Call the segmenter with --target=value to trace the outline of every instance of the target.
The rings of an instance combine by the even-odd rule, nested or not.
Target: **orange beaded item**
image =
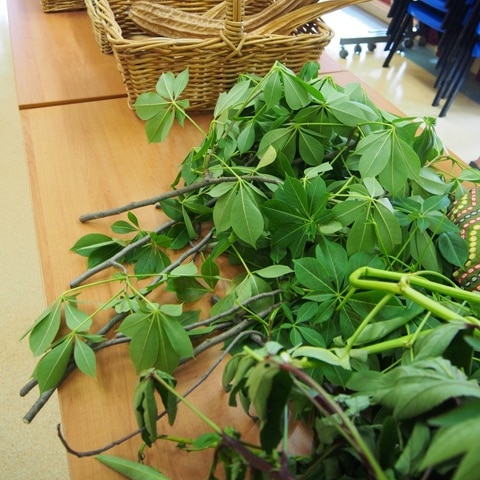
[[[478,239],[480,228],[480,206],[477,199],[480,195],[480,190],[474,187],[454,203],[450,212],[449,217],[460,229],[460,234],[466,241],[468,245],[468,259],[464,267],[456,270],[453,274],[455,280],[463,289],[471,291],[480,291],[480,245]]]

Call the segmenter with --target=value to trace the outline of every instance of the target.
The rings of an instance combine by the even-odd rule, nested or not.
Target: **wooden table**
[[[79,215],[89,212],[114,207],[153,196],[167,190],[177,173],[178,166],[190,148],[201,140],[199,133],[187,123],[184,129],[176,127],[164,144],[152,145],[147,143],[143,124],[127,106],[126,96],[112,57],[99,53],[85,12],[44,14],[36,1],[9,0],[8,5],[19,100],[27,150],[37,232],[47,300],[52,301],[68,287],[70,281],[85,269],[85,260],[68,251],[78,238],[90,232],[110,233],[109,226],[115,219],[109,218],[82,225],[78,220]],[[136,377],[128,357],[126,346],[118,346],[98,353],[98,380],[74,372],[59,389],[63,431],[72,448],[79,451],[97,449],[137,429],[132,407],[132,394]],[[242,411],[225,407],[227,400],[219,382],[222,366],[190,397],[194,403],[220,425],[236,426],[248,438],[255,438],[256,428]],[[159,442],[147,454],[145,463],[155,465],[173,479],[204,479],[212,454],[186,454],[177,450],[174,444]],[[68,456],[72,480],[99,479],[106,480],[122,478],[93,459]],[[162,420],[158,432],[189,436],[208,431],[199,419],[182,408],[173,430]],[[178,373],[179,391],[183,393],[213,361],[216,351],[201,356]],[[341,83],[356,81],[355,77],[324,54],[320,60],[323,73],[331,74]],[[107,452],[135,460],[141,440],[137,436]],[[136,212],[143,227],[152,228],[161,222],[163,215],[151,207]],[[105,300],[108,287],[89,293],[86,298],[92,307]],[[374,97],[375,101],[393,111],[398,111],[382,99]],[[195,120],[207,127],[209,116],[197,116]],[[298,434],[294,446],[301,449],[305,438]]]
[[[116,218],[107,218],[82,225],[77,219],[83,213],[124,205],[131,201],[151,197],[168,189],[176,174],[178,165],[191,147],[199,143],[199,132],[188,124],[183,129],[177,126],[163,144],[147,144],[144,125],[128,107],[124,98],[109,100],[23,110],[21,114],[26,140],[40,253],[48,302],[52,301],[68,287],[69,282],[85,269],[85,260],[68,251],[79,237],[90,232],[110,233],[109,226]],[[135,382],[135,373],[128,358],[126,345],[100,352],[98,380],[74,373],[60,389],[62,423],[66,437],[74,449],[82,451],[100,448],[136,429],[132,406],[132,394]],[[249,437],[255,438],[255,427],[242,411],[228,408],[226,396],[221,386],[219,370],[191,396],[196,406],[212,417],[218,424],[236,426]],[[147,450],[146,463],[155,465],[173,479],[204,478],[211,458],[211,454],[186,454],[177,450],[173,444],[158,442],[151,451]],[[93,459],[68,456],[73,480],[121,478]],[[201,421],[189,412],[181,411],[173,431],[161,420],[158,432],[188,436],[208,431]],[[213,363],[216,351],[202,356],[179,372],[179,391],[183,392]],[[163,215],[151,206],[136,211],[144,228],[153,228],[161,222]],[[107,452],[135,460],[140,440],[136,438]],[[342,84],[357,80],[346,71],[332,74]],[[105,301],[105,288],[86,297],[93,303]],[[206,128],[210,116],[197,116],[196,120]],[[393,111],[398,110],[381,100],[382,105]]]
[[[92,27],[86,11],[44,13],[41,9],[40,0],[7,0],[7,4],[19,107],[25,108],[117,97],[125,97],[126,93],[120,73],[117,69],[113,56],[102,53],[96,43]]]

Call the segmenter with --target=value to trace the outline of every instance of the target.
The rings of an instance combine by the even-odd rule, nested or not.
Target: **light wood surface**
[[[66,103],[96,99],[117,97],[126,95],[121,75],[116,66],[113,56],[103,54],[97,46],[91,24],[86,11],[45,13],[41,10],[40,0],[7,0],[9,21],[19,108]]]
[[[38,2],[31,0],[8,0],[8,5],[16,79],[27,153],[39,249],[47,300],[51,302],[68,287],[70,281],[85,270],[85,260],[69,251],[76,240],[87,233],[98,232],[111,233],[109,226],[117,218],[109,218],[82,225],[77,219],[81,214],[114,207],[153,196],[167,190],[177,173],[179,164],[192,146],[198,144],[201,134],[188,124],[183,130],[177,126],[164,144],[148,145],[144,131],[144,125],[128,107],[123,86],[112,56],[103,55],[96,44],[86,12],[42,13]],[[61,386],[59,394],[63,433],[73,449],[82,451],[100,448],[136,430],[132,406],[132,394],[136,378],[125,345],[99,352],[97,380],[75,373]],[[221,365],[210,379],[191,395],[191,401],[219,424],[237,427],[248,439],[256,440],[256,428],[242,411],[229,408],[219,380],[222,370]],[[173,480],[205,478],[211,459],[211,452],[186,454],[176,449],[175,445],[161,442],[146,452],[145,463],[155,465]],[[80,458],[68,455],[71,480],[99,479],[106,480],[122,478],[90,457]],[[198,418],[181,408],[178,420],[173,429],[162,420],[159,424],[159,432],[190,437],[209,430]],[[212,352],[201,356],[178,373],[179,391],[184,392],[211,365],[218,352]],[[332,74],[342,82],[357,80],[334,60],[323,54],[320,60],[322,73]],[[138,436],[106,452],[135,460],[141,441]],[[135,212],[146,229],[156,227],[162,220],[162,214],[151,206]],[[103,287],[84,296],[89,308],[94,309],[114,287]],[[291,445],[300,450],[307,439],[298,433]],[[196,120],[206,128],[209,116],[196,116]]]
[[[38,239],[47,297],[49,303],[68,287],[70,281],[85,270],[85,260],[68,251],[77,239],[90,231],[110,234],[109,225],[118,218],[108,218],[85,224],[79,222],[77,217],[88,212],[117,207],[131,201],[152,197],[167,190],[177,173],[179,164],[191,147],[198,144],[202,135],[188,124],[183,129],[177,126],[164,144],[147,144],[143,124],[128,107],[125,99],[110,100],[24,110],[21,114],[26,142]],[[66,437],[74,449],[82,451],[100,448],[136,429],[131,400],[136,377],[124,345],[100,353],[98,379],[94,380],[77,373],[73,374],[60,389],[62,424]],[[197,406],[221,425],[236,426],[249,438],[255,439],[255,427],[242,411],[230,409],[220,384],[221,366],[218,371],[190,397]],[[146,463],[155,465],[173,479],[205,478],[212,454],[186,454],[176,450],[174,445],[161,442],[147,452]],[[68,456],[72,480],[120,478],[93,459]],[[173,430],[162,420],[158,431],[189,437],[208,431],[201,421],[183,408]],[[217,351],[202,356],[179,372],[179,392],[185,391],[213,362]],[[163,215],[152,207],[146,207],[135,212],[144,228],[153,228],[161,223]],[[134,460],[141,440],[137,437],[107,452]],[[86,296],[93,307],[106,298],[107,287],[103,287]],[[342,84],[357,80],[355,76],[346,72],[332,74]],[[197,121],[206,129],[210,116],[196,116]],[[397,109],[379,97],[378,102],[392,111]],[[297,444],[305,440],[300,436]]]
[[[103,54],[96,43],[91,23],[86,10],[80,11],[45,13],[41,9],[40,0],[7,0],[18,100],[20,109],[110,98],[125,97],[126,93],[120,73],[117,68],[114,56]],[[344,67],[327,55],[323,55],[320,60],[322,73],[345,71]]]
[[[82,213],[122,205],[132,200],[148,198],[168,189],[177,172],[177,167],[191,146],[198,144],[200,136],[192,127],[177,128],[163,145],[148,145],[142,124],[128,108],[124,99],[119,99],[22,111],[33,195],[40,253],[48,302],[54,300],[85,267],[85,260],[67,251],[81,235],[91,231],[110,233],[109,226],[115,219],[109,218],[83,225],[77,219]],[[135,430],[132,402],[135,373],[128,358],[126,345],[99,353],[98,381],[79,374],[73,374],[59,391],[64,432],[72,447],[81,451],[99,448]],[[209,463],[209,456],[193,454],[186,457],[171,444],[162,443],[147,453],[146,463],[153,462],[174,479],[203,478]],[[190,397],[196,404],[222,425],[238,425],[248,432],[253,426],[243,413],[224,408],[226,399],[219,382],[220,371]],[[120,478],[91,458],[79,459],[70,455],[71,478],[75,480]],[[212,353],[199,358],[179,374],[179,391],[183,393],[208,367],[216,354]],[[194,416],[181,414],[174,430],[176,435],[191,436],[209,430]],[[152,206],[135,212],[146,229],[161,224],[162,215]],[[108,452],[134,459],[141,440],[136,438]],[[107,288],[86,295],[93,305],[105,299]],[[164,422],[160,422],[159,432],[171,432]],[[199,117],[197,121],[206,125],[208,119]]]

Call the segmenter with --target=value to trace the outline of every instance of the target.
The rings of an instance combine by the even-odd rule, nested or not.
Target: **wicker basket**
[[[86,9],[85,0],[41,0],[41,6],[42,10],[46,13],[55,12],[77,10],[81,10]]]
[[[106,36],[105,29],[99,16],[97,6],[98,0],[84,0],[97,43],[104,54],[112,54],[112,47]],[[219,4],[221,0],[186,0],[182,1],[178,0],[161,0],[162,5],[173,6],[187,12],[202,14]],[[272,1],[270,0],[257,0],[246,4],[246,14],[253,14],[260,11]],[[119,11],[125,12],[125,8],[128,8],[131,2],[121,1],[122,5],[114,5],[121,3],[110,0],[110,4],[115,8],[118,6]],[[133,29],[138,31],[138,26]]]
[[[286,34],[259,34],[243,32],[244,0],[226,0],[226,11],[223,31],[215,38],[205,40],[197,39],[174,39],[162,37],[147,37],[143,31],[128,18],[128,10],[133,0],[97,0],[97,14],[102,21],[107,39],[110,43],[127,90],[129,103],[131,107],[142,92],[153,91],[161,73],[169,71],[177,73],[189,67],[189,84],[183,95],[190,100],[190,110],[211,110],[216,104],[219,94],[231,88],[241,73],[266,74],[276,60],[297,71],[308,61],[318,60],[323,50],[333,36],[333,32],[322,20],[317,17]],[[330,11],[352,3],[358,3],[365,0],[329,0],[321,3],[329,4]],[[187,3],[192,8],[201,4],[200,11],[219,2],[211,0],[210,2],[176,2],[178,7],[185,10]],[[257,4],[256,0],[248,0],[247,5]]]
[[[112,49],[111,45],[106,36],[105,30],[101,20],[97,12],[97,6],[98,0],[84,0],[87,10],[88,15],[91,22],[92,27],[95,39],[102,52],[106,54],[112,54]]]

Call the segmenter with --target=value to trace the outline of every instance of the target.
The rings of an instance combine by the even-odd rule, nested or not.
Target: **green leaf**
[[[118,242],[106,235],[94,233],[83,236],[79,239],[70,250],[82,256],[88,257],[93,251],[102,247],[114,245],[118,245]]]
[[[170,317],[178,317],[182,316],[183,312],[183,306],[180,304],[161,304],[159,307],[159,311],[164,314]],[[189,314],[193,314],[193,312],[188,312]]]
[[[160,207],[168,217],[174,220],[181,221],[183,220],[183,215],[181,203],[176,198],[171,198],[169,199],[165,199],[160,201]]]
[[[267,401],[268,408],[266,417],[261,418],[260,443],[267,453],[272,452],[277,446],[283,437],[285,409],[293,383],[292,379],[287,371],[280,371],[273,377],[271,389]],[[253,397],[251,402],[255,405],[254,401]]]
[[[445,351],[459,332],[466,328],[465,325],[457,323],[448,323],[439,325],[432,329],[427,335],[423,336],[417,340],[414,346],[414,352],[416,360],[425,360],[429,358],[439,357],[443,355]]]
[[[139,95],[134,105],[135,110],[137,114],[140,119],[146,121],[152,118],[157,115],[160,110],[163,110],[168,107],[169,103],[164,100],[158,93],[152,92],[146,92]]]
[[[391,131],[387,130],[375,131],[360,140],[356,149],[356,153],[360,155],[359,170],[363,178],[374,177],[380,174],[386,167],[391,159],[392,149],[392,136]]]
[[[40,391],[42,393],[57,386],[64,374],[72,354],[73,346],[73,338],[70,335],[61,341],[41,358],[36,367],[33,376],[38,382]]]
[[[355,222],[356,219],[360,216],[363,218],[365,218],[369,211],[369,201],[349,198],[342,202],[337,203],[333,208],[332,211],[335,219],[340,222],[344,226],[348,226]]]
[[[188,303],[193,302],[198,300],[208,293],[210,293],[210,289],[201,284],[196,278],[183,276],[185,277],[173,277],[168,279],[167,286],[168,290],[176,293],[178,299],[182,302]]]
[[[298,133],[298,149],[303,160],[307,165],[315,166],[320,164],[323,160],[324,154],[324,149],[323,142],[319,139],[314,136],[309,134],[302,130]]]
[[[156,391],[158,392],[162,400],[163,405],[168,415],[169,424],[173,425],[176,418],[178,408],[178,400],[176,394],[171,390],[174,390],[176,386],[176,379],[167,372],[158,369],[153,372],[152,379],[154,383]]]
[[[154,393],[155,393],[155,384],[151,376],[145,376],[141,377],[137,383],[134,394],[133,401],[137,423],[139,428],[142,429],[141,435],[144,442],[150,447],[157,438],[157,424],[158,410]]]
[[[373,221],[375,222],[376,230],[376,235],[378,240],[378,244],[382,252],[382,253],[389,254],[393,253],[395,247],[401,244],[403,239],[402,235],[402,231],[398,220],[394,213],[388,208],[384,206],[381,202],[376,202],[373,214]]]
[[[470,398],[480,398],[480,387],[476,381],[471,381],[458,369],[454,367],[446,360],[440,357],[423,361],[419,361],[407,366],[400,366],[384,374],[372,378],[374,372],[364,373],[354,373],[347,387],[365,394],[370,393],[374,401],[392,409],[395,418],[400,419],[411,418],[429,411],[436,407],[448,399],[465,397]]]
[[[310,94],[306,89],[304,85],[302,80],[301,80],[293,74],[283,72],[282,79],[283,78],[285,99],[289,107],[293,110],[297,110],[306,106],[311,100]]]
[[[231,222],[233,231],[238,237],[249,245],[255,246],[257,241],[264,231],[264,223],[263,216],[257,204],[250,188],[241,185],[232,203],[231,212]]]
[[[458,424],[440,429],[435,435],[426,453],[420,466],[422,470],[435,465],[443,463],[460,455],[464,455],[457,468],[452,478],[454,480],[469,480],[477,477],[478,472],[480,468],[480,457],[477,450],[477,443],[480,433],[480,416],[476,416]]]
[[[187,263],[184,263],[176,267],[172,270],[171,271],[169,275],[172,277],[184,277],[188,276],[193,277],[198,275],[198,269],[194,262],[192,261],[191,261]]]
[[[178,355],[183,358],[189,358],[193,357],[193,347],[189,336],[181,324],[179,320],[172,318],[164,317],[162,321],[161,325],[171,346]]]
[[[162,271],[171,263],[171,261],[167,254],[161,250],[158,246],[153,243],[145,245],[137,252],[134,269],[135,275],[152,275]]]
[[[125,234],[135,232],[138,230],[137,226],[133,225],[130,223],[126,221],[121,220],[114,222],[111,226],[111,228],[114,233],[121,234]]]
[[[272,108],[279,104],[284,92],[282,81],[282,77],[280,73],[276,70],[272,70],[263,80],[264,86],[264,94],[265,102],[268,108]]]
[[[354,345],[359,345],[378,341],[385,337],[409,322],[421,313],[425,309],[417,304],[412,304],[403,310],[400,315],[374,322],[367,325],[357,337]]]
[[[173,86],[173,96],[175,99],[179,97],[183,92],[187,86],[189,81],[189,73],[188,68],[178,74],[175,78]]]
[[[156,84],[156,92],[165,99],[172,100],[174,99],[174,92],[175,76],[172,71],[168,71],[161,74]]]
[[[358,213],[363,215],[357,217],[348,234],[346,247],[349,255],[359,252],[374,252],[377,243],[375,227],[370,218],[369,217],[369,209],[364,209]]]
[[[353,101],[346,94],[339,94],[337,91],[336,95],[332,95],[328,105],[329,112],[338,120],[343,124],[337,127],[339,131],[342,131],[348,134],[352,128],[357,127],[359,123],[364,124],[368,117],[372,118],[371,110],[359,102]],[[351,127],[347,129],[344,127]]]
[[[464,239],[458,234],[451,232],[444,232],[439,235],[438,242],[438,246],[442,256],[452,264],[459,267],[463,267],[468,259],[468,246]]]
[[[289,274],[293,272],[291,268],[285,265],[272,265],[255,271],[255,275],[257,275],[263,278],[278,278]]]
[[[392,196],[399,195],[405,186],[408,180],[417,180],[420,172],[420,161],[418,155],[408,143],[400,138],[396,138],[392,144],[391,157],[385,169],[379,175],[379,179],[383,184],[385,189]]]
[[[335,353],[325,348],[318,347],[304,346],[300,346],[294,350],[292,356],[296,358],[306,357],[312,359],[331,365],[339,366],[348,370],[350,367],[349,357],[345,355],[340,357]]]
[[[103,455],[96,455],[95,458],[108,467],[117,472],[123,475],[130,480],[167,480],[169,479],[153,467],[142,464],[135,461],[128,460],[115,456],[101,454]]]
[[[234,85],[228,92],[224,92],[220,94],[215,107],[214,112],[214,117],[217,118],[225,112],[230,109],[234,109],[236,107],[244,105],[245,100],[248,96],[248,92],[251,87],[250,81],[246,80],[241,80]]]
[[[68,327],[73,331],[87,331],[91,326],[93,321],[91,317],[86,313],[80,310],[71,302],[65,302],[65,320]]]
[[[220,197],[215,204],[213,211],[213,220],[216,228],[218,232],[222,232],[230,229],[232,224],[231,222],[232,216],[232,210],[233,204],[235,200],[237,192],[237,188],[231,187],[228,192]]]
[[[251,371],[247,380],[248,396],[255,410],[255,414],[260,420],[260,425],[262,446],[269,452],[276,446],[275,440],[269,436],[265,425],[272,425],[270,414],[272,406],[269,403],[273,389],[274,381],[274,377],[278,375],[280,371],[277,365],[266,362],[259,362]],[[276,393],[283,401],[285,392],[279,391]],[[275,417],[274,422],[279,422],[279,412],[275,412]],[[279,430],[275,428],[274,435],[277,436]],[[277,442],[280,440],[278,437]]]
[[[414,425],[412,433],[406,445],[395,464],[395,470],[406,476],[417,471],[420,463],[423,459],[430,441],[430,431],[425,424],[418,422]]]
[[[83,341],[81,336],[77,335],[75,338],[74,351],[74,357],[75,363],[80,370],[85,374],[95,378],[96,372],[96,359],[95,354],[93,350],[87,343]]]
[[[204,450],[208,448],[215,448],[219,446],[222,440],[222,436],[216,433],[210,432],[197,436],[199,437],[195,438],[189,450],[194,449],[192,450],[199,451]]]
[[[261,138],[257,153],[258,158],[261,159],[265,154],[270,147],[273,146],[277,152],[281,152],[291,139],[294,133],[291,128],[280,127],[276,129],[267,131],[263,137]]]
[[[318,290],[329,292],[333,291],[331,279],[322,263],[316,259],[307,257],[294,260],[294,269],[297,280],[303,286],[313,291],[320,291]]]
[[[423,189],[431,194],[436,195],[447,195],[451,186],[443,180],[440,176],[438,172],[432,168],[428,167],[422,167],[419,176],[417,180],[419,184]]]
[[[240,153],[243,154],[247,152],[251,149],[255,142],[255,128],[254,123],[247,123],[240,132],[237,139],[237,145]]]
[[[218,282],[220,274],[220,270],[213,257],[209,256],[202,264],[201,268],[201,272],[203,280],[208,284],[210,288],[214,288]]]
[[[277,157],[277,153],[275,148],[271,145],[270,144],[260,158],[257,167],[258,170],[267,166],[271,164],[275,161]]]
[[[160,333],[159,328],[154,316],[150,315],[145,317],[144,325],[143,329],[139,329],[132,334],[129,346],[129,354],[135,367],[138,372],[157,366],[159,365],[159,355],[169,356],[169,366],[178,363],[178,355],[164,351],[165,347]],[[121,329],[122,333],[125,333],[125,329]]]
[[[410,243],[410,253],[415,260],[427,270],[438,271],[442,271],[438,254],[435,246],[429,233],[425,231],[416,230],[412,240]]]
[[[62,302],[55,302],[48,307],[36,320],[31,330],[29,337],[29,345],[32,352],[35,356],[42,354],[49,348],[55,339],[59,331],[61,323],[61,316],[62,310],[61,308]]]
[[[161,110],[157,115],[147,120],[145,127],[146,132],[149,142],[154,143],[159,143],[165,140],[170,132],[174,122],[175,118],[175,112],[172,108]]]

